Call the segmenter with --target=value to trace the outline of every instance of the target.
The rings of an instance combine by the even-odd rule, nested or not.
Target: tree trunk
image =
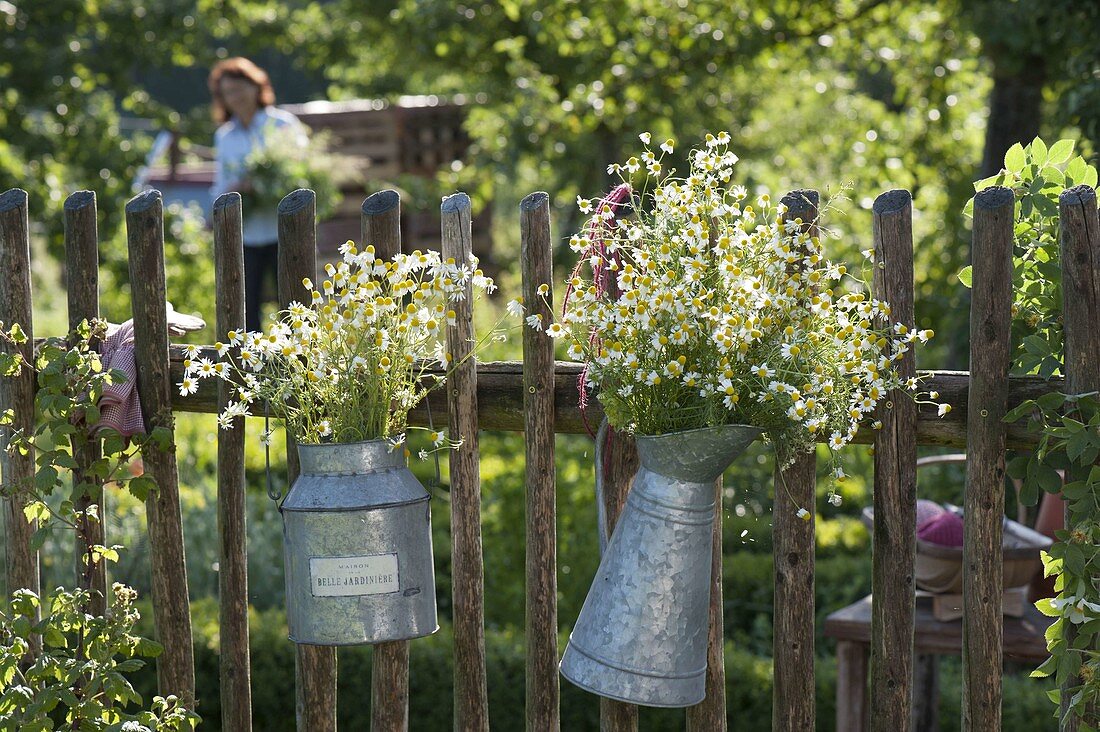
[[[989,102],[989,119],[987,127],[981,170],[981,178],[995,175],[1001,170],[1005,152],[1015,143],[1027,144],[1040,133],[1042,94],[1047,75],[1046,62],[1042,56],[1018,57],[1006,51],[998,52],[994,49],[986,49],[994,67],[993,78],[994,83]]]

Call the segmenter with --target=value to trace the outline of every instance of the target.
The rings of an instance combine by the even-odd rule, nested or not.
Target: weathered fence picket
[[[408,729],[409,641],[394,641],[375,645],[372,650],[371,671],[371,728],[373,732],[396,732]],[[372,245],[375,249],[375,256],[388,261],[401,252],[400,199],[396,191],[384,190],[373,194],[365,199],[361,208],[361,242],[363,246]]]
[[[475,334],[472,317],[472,286],[467,282],[465,298],[451,305],[454,315],[446,330],[446,346],[452,370],[446,385],[448,404],[448,439],[462,442],[461,449],[451,451],[449,456],[450,476],[452,555],[452,598],[454,637],[454,711],[455,729],[465,732],[489,732],[489,723],[484,636],[484,570],[481,528],[481,507],[477,405],[477,366],[473,355]],[[441,207],[441,247],[444,260],[452,259],[461,266],[467,264],[472,251],[472,213],[470,198],[462,192],[444,198]]]
[[[1001,729],[1001,685],[1003,640],[1002,609],[1002,532],[1004,508],[1006,386],[1011,359],[1011,330],[1014,194],[1005,187],[990,187],[975,195],[972,255],[974,281],[982,283],[972,291],[970,321],[970,366],[971,380],[968,419],[967,461],[964,524],[964,553],[968,558],[963,567],[963,653],[964,675],[962,717],[964,731]]]
[[[726,705],[726,688],[724,643],[723,588],[723,480],[720,476],[715,482],[716,515],[714,524],[710,591],[707,665],[705,686],[706,696],[704,700],[686,710],[686,732],[725,732],[727,728]]]
[[[278,206],[278,288],[280,305],[285,308],[293,301],[308,302],[308,293],[302,279],[316,276],[316,249],[315,194],[310,190],[298,189],[285,196]],[[298,729],[320,732],[336,732],[336,702],[337,658],[336,648],[297,644],[295,668],[296,678],[296,713]],[[286,438],[286,452],[288,484],[292,484],[300,472],[296,443],[288,431]]]
[[[595,471],[602,471],[604,491],[603,507],[604,526],[599,527],[608,541],[625,506],[628,492],[634,476],[640,465],[640,457],[633,437],[609,427],[596,433],[595,439],[605,441],[601,444],[603,461],[595,465]],[[638,728],[638,706],[601,696],[600,703],[601,732],[636,732]],[[595,410],[588,414],[581,410],[581,416],[586,432],[591,425],[600,424],[603,415]],[[579,406],[581,402],[578,392],[583,386],[578,373],[578,379],[573,386],[573,402]],[[608,285],[608,294],[615,297],[619,293],[618,280],[612,277]],[[601,538],[600,544],[601,554],[605,548],[605,540]],[[597,400],[589,399],[586,406],[591,407]]]
[[[146,434],[166,430],[168,444],[163,448],[154,442],[145,443],[141,452],[144,471],[154,479],[157,488],[146,501],[152,565],[152,598],[156,633],[165,651],[157,659],[158,685],[163,693],[174,693],[190,704],[195,699],[195,674],[182,519],[179,492],[171,397],[174,390],[169,369],[162,198],[158,191],[147,191],[134,197],[125,208],[132,304],[134,314],[134,354],[138,391]]]
[[[239,417],[232,420],[232,429],[218,429],[218,484],[217,509],[219,544],[219,629],[220,649],[219,666],[222,729],[248,731],[252,726],[251,701],[251,666],[249,650],[245,459],[246,419]],[[245,327],[244,256],[242,233],[242,202],[239,193],[225,193],[214,202],[212,215],[215,276],[216,339],[226,338],[230,331],[243,332]],[[228,383],[218,380],[218,405],[221,410],[237,397]]]
[[[603,465],[596,465],[596,470],[603,470],[605,527],[606,535],[610,537],[625,506],[628,492],[633,478],[641,463],[633,437],[608,427],[603,448]],[[600,696],[601,732],[638,732],[638,706]],[[593,409],[590,417],[595,425],[603,416]],[[577,384],[574,380],[572,399],[577,402]],[[590,400],[590,407],[596,401]],[[598,434],[596,440],[602,436]]]
[[[28,198],[26,192],[20,189],[12,189],[0,195],[0,274],[0,320],[7,329],[18,323],[27,336],[27,341],[19,350],[27,361],[33,362],[33,339]],[[10,435],[21,428],[27,435],[34,429],[36,377],[32,369],[25,369],[18,377],[0,379],[0,414],[9,409],[15,411],[12,424],[0,428],[0,475],[6,488],[35,478],[35,462],[33,454],[10,453],[7,449]],[[31,536],[37,528],[37,522],[28,521],[24,513],[24,502],[19,496],[6,496],[3,500],[6,538],[6,580],[9,593],[22,587],[40,593],[39,555],[31,546]]]
[[[774,598],[773,653],[774,675],[772,728],[777,732],[811,731],[815,726],[814,635],[815,605],[815,541],[816,455],[809,453],[795,458],[789,466],[782,467],[783,456],[777,455],[774,476],[773,540],[774,544]],[[818,237],[818,215],[819,193],[814,190],[795,190],[783,197],[782,202],[787,208],[785,218],[789,221],[802,221],[801,230]],[[810,514],[803,519],[796,514],[800,507]]]
[[[1100,331],[1096,328],[1100,320],[1100,220],[1098,214],[1096,191],[1088,186],[1077,186],[1061,193],[1059,201],[1060,217],[1060,258],[1063,274],[1064,356],[1067,393],[1076,394],[1100,391]],[[1065,690],[1080,683],[1078,678],[1068,679],[1062,690],[1062,713],[1066,711],[1070,697]],[[1089,469],[1074,467],[1066,476],[1066,482],[1086,479]],[[1076,732],[1081,727],[1078,718],[1069,718],[1063,727],[1063,732]],[[1077,633],[1072,623],[1065,623],[1067,645],[1072,643]]]
[[[559,702],[560,690],[557,663],[557,592],[556,491],[554,413],[554,343],[545,333],[526,327],[523,332],[523,377],[526,508],[526,602],[525,606],[526,670],[526,729],[530,732],[556,732],[560,726]],[[527,196],[520,204],[522,296],[526,315],[539,315],[546,324],[553,319],[552,292],[540,294],[540,286],[553,286],[552,251],[553,247],[548,194],[538,191]]]
[[[1067,378],[1063,381],[1007,376],[1013,203],[1011,191],[992,188],[977,194],[975,210],[971,372],[926,372],[922,386],[953,408],[945,417],[903,395],[891,394],[876,414],[881,430],[862,429],[855,442],[875,443],[873,566],[872,683],[868,689],[838,688],[838,699],[849,705],[841,725],[895,731],[912,727],[916,446],[968,445],[964,638],[964,726],[976,730],[1000,728],[1001,526],[1004,450],[1034,444],[1023,424],[1002,424],[1000,415],[1022,401],[1054,391],[1083,392],[1100,389],[1100,227],[1094,190],[1078,186],[1061,197]],[[410,414],[410,425],[439,427],[446,420],[449,438],[465,444],[450,455],[456,730],[489,729],[484,644],[484,571],[481,538],[478,429],[525,431],[527,524],[527,730],[555,730],[561,727],[557,648],[554,433],[583,433],[603,419],[600,403],[591,398],[583,415],[578,403],[579,364],[554,362],[551,339],[525,328],[523,362],[475,364],[471,298],[455,304],[446,335],[453,370],[446,385]],[[815,460],[812,454],[775,473],[775,685],[773,729],[804,730],[814,727],[814,542]],[[146,191],[126,206],[139,387],[147,429],[172,427],[172,410],[217,413],[231,396],[216,380],[204,380],[194,395],[180,395],[170,386],[182,378],[184,351],[167,343],[161,197]],[[251,729],[243,452],[244,425],[219,433],[218,493],[222,727],[237,730]],[[144,467],[160,486],[147,504],[153,556],[153,599],[158,639],[166,648],[157,665],[160,689],[194,698],[194,671],[174,445],[144,451]],[[873,205],[874,296],[891,302],[893,322],[914,328],[912,198],[905,190],[880,195]],[[27,194],[15,188],[0,197],[0,320],[32,332]],[[301,279],[316,276],[315,198],[312,191],[297,190],[279,204],[279,298],[284,306],[307,295]],[[95,197],[82,191],[65,201],[70,323],[98,315]],[[227,193],[214,206],[217,335],[244,325],[240,196]],[[520,204],[523,293],[526,311],[552,318],[551,295],[539,295],[539,285],[553,283],[549,196],[535,192]],[[298,729],[330,732],[336,729],[336,648],[298,645],[296,659]],[[372,730],[407,730],[409,722],[408,642],[376,645],[372,671]],[[706,700],[685,713],[690,730],[722,730],[726,720],[721,631],[721,518],[716,522]],[[5,498],[8,587],[38,589],[38,561],[19,499]],[[639,461],[631,437],[611,432],[604,448],[605,523],[611,533]],[[386,259],[401,250],[400,198],[386,190],[363,201],[361,239]],[[470,252],[470,200],[463,193],[443,200],[442,254],[464,264]],[[18,427],[33,425],[34,374],[0,381],[0,409],[15,408]],[[627,732],[638,728],[638,707],[601,698],[601,730]],[[796,191],[784,198],[789,214],[814,230],[817,193]],[[33,458],[2,453],[0,463],[5,485],[34,476]],[[299,475],[295,444],[287,437],[288,478]],[[855,664],[866,662],[857,647],[842,644],[836,651]],[[904,375],[917,375],[912,353],[900,363]],[[92,588],[105,594],[105,574],[92,578]],[[800,520],[793,507],[806,507],[810,521]]]
[[[64,206],[67,306],[69,327],[72,331],[83,321],[99,318],[97,209],[95,194],[90,191],[78,191],[67,197]],[[73,485],[88,484],[96,487],[86,491],[77,499],[76,507],[81,516],[75,542],[74,563],[79,584],[92,592],[89,608],[93,614],[103,614],[108,604],[106,562],[102,560],[89,565],[85,556],[87,545],[106,545],[105,536],[106,505],[104,501],[103,481],[88,472],[88,467],[102,455],[98,443],[81,441],[73,444],[74,460],[77,465],[72,474]],[[89,509],[94,505],[96,519],[89,517]]]
[[[913,682],[913,644],[915,604],[916,456],[916,404],[908,395],[894,392],[876,409],[876,418],[882,425],[874,440],[874,513],[872,575],[872,630],[870,718],[871,729],[893,732],[909,729]],[[895,190],[881,194],[873,204],[874,271],[872,281],[872,295],[891,304],[891,321],[910,329],[915,328],[912,228],[912,199],[909,191]],[[916,376],[915,357],[911,349],[903,358],[898,368],[902,378]]]

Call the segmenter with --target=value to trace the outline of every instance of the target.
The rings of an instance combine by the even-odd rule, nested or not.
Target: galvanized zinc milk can
[[[570,682],[599,695],[635,704],[662,707],[682,707],[700,703],[705,695],[710,588],[716,498],[715,481],[734,458],[759,436],[762,430],[739,424],[635,439],[641,464],[561,661],[560,671]],[[601,432],[597,437],[597,504],[603,507],[602,485]]]
[[[282,505],[288,625],[290,638],[293,642],[331,646],[377,643],[426,636],[438,630],[430,520],[429,494],[408,469],[403,444],[393,448],[385,439],[354,443],[298,445],[301,472]]]

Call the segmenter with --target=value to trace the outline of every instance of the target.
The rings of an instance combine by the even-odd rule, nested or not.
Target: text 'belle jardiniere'
[[[192,353],[180,389],[185,394],[195,390],[200,379],[216,376],[231,382],[237,396],[218,418],[223,429],[231,428],[238,418],[268,411],[282,420],[298,444],[301,472],[283,502],[288,622],[291,640],[301,643],[332,645],[374,643],[424,636],[437,630],[428,493],[407,468],[405,442],[408,412],[444,379],[451,364],[445,348],[445,328],[454,322],[453,302],[495,289],[492,281],[481,273],[473,256],[469,262],[443,261],[436,252],[399,254],[386,262],[369,245],[361,251],[350,241],[341,248],[342,262],[326,265],[327,278],[317,288],[306,279],[310,303],[294,303],[276,316],[266,332],[229,332],[226,342],[217,344],[217,361]],[[431,432],[432,450],[460,447],[440,431]]]
[[[598,203],[579,200],[581,211],[592,215],[570,246],[581,258],[569,281],[560,320],[544,324],[532,316],[527,323],[569,343],[569,355],[585,364],[583,391],[595,391],[611,427],[635,435],[642,464],[562,661],[562,671],[572,682],[605,696],[654,706],[688,706],[703,699],[715,479],[743,449],[763,433],[775,446],[782,464],[824,441],[832,453],[835,480],[845,478],[837,456],[888,393],[898,388],[917,398],[917,381],[900,377],[896,365],[913,344],[933,334],[890,322],[890,304],[868,297],[861,281],[825,257],[816,222],[789,217],[785,207],[734,183],[737,156],[728,150],[729,134],[707,135],[705,146],[690,153],[688,176],[677,177],[664,161],[674,153],[671,139],[651,150],[649,134],[640,135],[646,150],[609,170],[620,174],[624,183]],[[776,510],[793,510],[808,520],[814,507],[795,505],[781,485],[777,487]]]

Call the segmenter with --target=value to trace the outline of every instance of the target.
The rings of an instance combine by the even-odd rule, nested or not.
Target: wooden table
[[[846,732],[863,732],[868,729],[868,667],[871,638],[871,597],[869,596],[828,616],[824,628],[824,636],[837,639],[837,707],[836,730]],[[961,655],[962,641],[962,620],[940,622],[933,617],[930,596],[917,596],[914,627],[914,652],[918,659],[915,670],[914,730],[925,732],[936,729],[936,686],[935,655]],[[1022,618],[1004,617],[1003,656],[1006,661],[1039,664],[1048,657],[1044,634],[1053,619],[1043,615],[1029,604]]]

